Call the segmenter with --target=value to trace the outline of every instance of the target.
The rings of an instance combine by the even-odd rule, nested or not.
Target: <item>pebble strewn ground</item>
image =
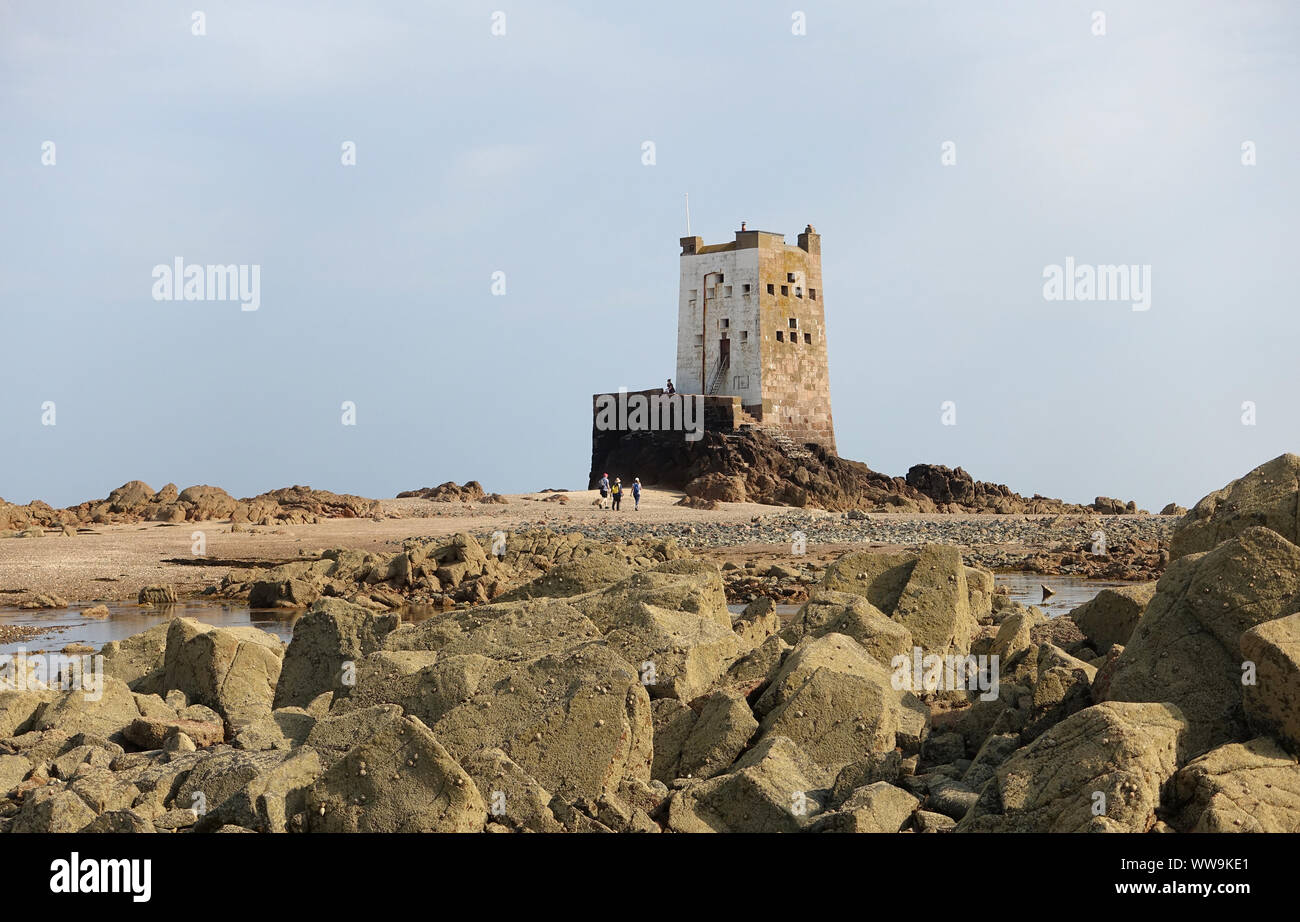
[[[1154,549],[1166,541],[1180,518],[1172,516],[1135,515],[1113,516],[1041,516],[951,515],[915,516],[843,514],[808,511],[784,512],[743,522],[714,522],[638,524],[632,512],[609,513],[608,521],[575,525],[570,529],[596,540],[617,540],[641,537],[675,538],[682,546],[697,550],[751,545],[792,546],[802,533],[809,555],[828,545],[841,552],[846,546],[909,547],[931,544],[954,544],[964,547],[968,562],[994,569],[1025,569],[1028,557],[1043,560],[1059,555],[1069,558],[1096,557],[1097,561],[1065,559],[1051,571],[1091,575],[1106,557],[1091,552],[1099,530],[1109,551],[1119,553],[1137,541]],[[491,532],[478,535],[487,541]]]

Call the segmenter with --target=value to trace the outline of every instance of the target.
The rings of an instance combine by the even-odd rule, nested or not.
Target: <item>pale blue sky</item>
[[[894,475],[921,461],[963,466],[978,478],[1080,502],[1108,493],[1157,509],[1170,499],[1186,504],[1281,451],[1298,450],[1296,252],[1300,244],[1300,8],[1285,2],[703,2],[613,3],[5,2],[0,6],[0,496],[65,504],[100,496],[126,480],[217,484],[240,496],[294,483],[374,496],[469,477],[503,493],[586,483],[592,392],[658,385],[673,371],[682,193],[690,191],[694,233],[727,241],[741,222],[794,236],[810,221],[821,233],[835,428],[841,453]],[[261,310],[241,313],[236,303],[152,301],[152,266],[174,260],[261,265]],[[1065,261],[1152,265],[1152,308],[1143,314],[1119,303],[1043,301],[1042,268]],[[339,165],[342,141],[357,142],[357,166]],[[356,401],[358,426],[340,425],[342,401]],[[957,402],[957,426],[940,425],[942,401]],[[191,35],[192,9],[206,12],[207,36]],[[1258,166],[1240,165],[1244,140],[1257,143]],[[1257,426],[1240,424],[1242,401],[1256,401]],[[492,11],[506,11],[506,36],[490,35]],[[56,401],[57,426],[41,426],[42,402]],[[945,140],[957,142],[957,165],[939,164]],[[1092,35],[1092,9],[1105,10],[1107,35]],[[791,35],[792,11],[806,12],[807,35]],[[641,165],[642,141],[656,142],[657,165]],[[506,272],[507,295],[491,296],[493,271]],[[56,142],[57,166],[40,164],[45,140]]]

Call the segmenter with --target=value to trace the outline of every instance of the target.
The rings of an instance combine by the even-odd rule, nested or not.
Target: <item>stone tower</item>
[[[835,452],[829,385],[819,236],[809,224],[794,247],[786,244],[783,234],[746,230],[743,223],[733,242],[705,246],[700,236],[681,238],[678,341],[675,384],[681,393],[740,397],[742,407],[761,427],[787,436],[798,443],[816,442]]]

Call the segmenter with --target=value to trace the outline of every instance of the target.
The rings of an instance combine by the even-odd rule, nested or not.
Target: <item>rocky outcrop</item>
[[[1243,703],[1244,660],[1241,648],[1243,633],[1294,610],[1291,600],[1300,590],[1300,548],[1266,528],[1254,526],[1206,553],[1182,557],[1171,564],[1118,660],[1109,684],[1108,701],[1171,702],[1181,710],[1188,723],[1186,742],[1189,757],[1226,743],[1250,738]]]
[[[166,691],[179,690],[191,701],[212,708],[232,730],[270,714],[282,663],[283,645],[278,638],[252,627],[214,628],[189,618],[177,618],[170,623],[164,660],[162,685]]]
[[[462,485],[458,485],[452,480],[435,487],[427,487],[398,493],[397,498],[420,498],[438,502],[474,502],[482,500],[487,495],[479,481],[471,480]]]
[[[41,502],[18,507],[0,500],[0,533],[33,528],[62,528],[71,526],[147,522],[173,523],[229,520],[236,523],[269,524],[297,524],[313,522],[323,518],[370,516],[379,515],[381,508],[379,501],[348,494],[337,494],[304,486],[293,486],[267,492],[251,498],[237,499],[218,486],[196,485],[180,490],[172,483],[156,491],[142,481],[131,481],[115,489],[104,500],[91,500],[59,511]]]
[[[1183,767],[1174,778],[1171,809],[1175,812],[1174,827],[1183,832],[1300,832],[1300,763],[1269,738],[1257,738],[1245,743],[1233,743],[1211,750]]]
[[[990,614],[992,574],[964,566],[957,548],[931,544],[917,552],[890,554],[864,552],[845,555],[827,567],[820,584],[823,589],[860,596],[908,632],[913,642],[925,652],[939,655],[968,653],[980,618]]]
[[[732,771],[709,780],[698,782],[674,793],[667,804],[667,828],[679,832],[794,832],[807,828],[824,808],[825,793],[818,790],[821,773],[793,741],[785,737],[770,736],[759,743],[734,765]]]
[[[1255,668],[1254,681],[1243,681],[1242,687],[1246,719],[1254,730],[1271,735],[1292,752],[1300,753],[1300,613],[1262,623],[1243,633],[1240,642],[1241,653],[1247,663],[1253,663]]]
[[[1145,832],[1154,825],[1163,790],[1177,769],[1180,743],[1186,724],[1177,708],[1166,704],[1105,703],[1077,712],[1001,763],[974,805],[957,826],[958,832]]]
[[[819,770],[821,779],[829,784],[843,767],[871,755],[899,748],[915,752],[928,727],[929,711],[912,693],[894,689],[891,671],[874,659],[850,637],[833,633],[803,640],[783,661],[753,708],[760,721],[761,738],[784,737],[796,743]]]
[[[1037,495],[1026,499],[1004,485],[976,481],[962,469],[926,464],[914,465],[903,478],[872,471],[867,465],[840,457],[813,442],[791,449],[762,429],[744,428],[733,433],[706,429],[698,441],[686,441],[677,433],[644,432],[602,433],[594,441],[589,488],[593,489],[604,471],[628,480],[637,475],[645,484],[683,490],[696,502],[745,502],[838,510],[860,510],[884,512],[968,512],[1040,514],[1084,513],[1096,510]]]
[[[387,707],[367,715],[369,719],[348,729],[344,738],[352,745],[305,791],[308,830],[326,832],[469,832],[482,830],[487,818],[486,804],[475,782],[420,719],[404,715],[399,707]],[[328,719],[308,736],[307,747],[322,738],[333,743]]]
[[[386,637],[398,626],[396,615],[377,615],[368,609],[336,599],[323,599],[294,623],[293,638],[286,650],[274,693],[273,706],[279,708],[290,706],[306,707],[314,699],[327,692],[342,694],[346,687],[345,664],[353,664],[378,650]]]
[[[1209,550],[1251,528],[1263,526],[1280,535],[1293,544],[1300,544],[1300,456],[1288,453],[1259,466],[1240,478],[1209,494],[1196,503],[1179,524],[1171,538],[1170,549],[1171,557],[1176,558]]]
[[[1126,645],[1147,606],[1155,595],[1156,584],[1152,582],[1123,587],[1103,589],[1091,600],[1071,612],[1070,617],[1083,633],[1096,652],[1103,653],[1113,645]]]

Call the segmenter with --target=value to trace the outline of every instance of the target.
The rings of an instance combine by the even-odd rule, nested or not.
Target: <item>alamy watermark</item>
[[[628,393],[627,388],[620,388],[617,394],[600,394],[595,399],[595,426],[598,431],[683,431],[687,441],[697,441],[702,437],[704,430],[704,395]]]
[[[999,655],[926,655],[921,647],[914,647],[912,655],[900,654],[891,659],[891,684],[895,690],[916,692],[953,691],[960,690],[980,692],[980,700],[989,701],[999,698]]]
[[[242,311],[257,311],[260,305],[260,265],[237,264],[213,265],[187,264],[178,255],[171,264],[158,264],[153,269],[152,297],[158,301],[239,301]]]
[[[98,701],[102,697],[104,686],[103,654],[86,655],[42,654],[29,655],[23,647],[14,652],[0,655],[0,691],[39,691],[57,687],[65,691],[80,690],[88,701]]]
[[[1043,270],[1043,298],[1048,301],[1114,301],[1131,302],[1133,311],[1148,311],[1151,305],[1151,265],[1100,265],[1076,264],[1073,257],[1067,257],[1063,266],[1058,264],[1046,265]]]

